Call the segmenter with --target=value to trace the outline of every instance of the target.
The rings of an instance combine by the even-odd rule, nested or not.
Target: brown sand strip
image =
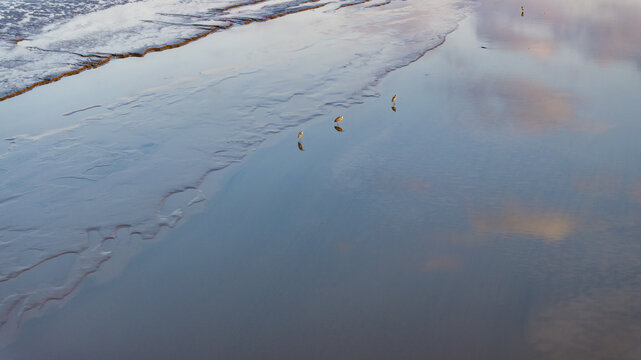
[[[303,7],[279,14],[274,15],[259,19],[245,18],[233,19],[226,19],[231,23],[225,26],[216,26],[200,34],[176,43],[155,47],[148,48],[141,52],[130,52],[118,54],[110,54],[102,57],[102,59],[90,62],[79,68],[66,72],[60,74],[52,78],[39,81],[7,95],[0,97],[0,102],[17,96],[27,92],[37,87],[54,82],[66,77],[78,74],[86,70],[93,69],[103,65],[115,58],[142,57],[151,52],[159,52],[180,47],[218,31],[232,27],[234,23],[247,24],[254,22],[263,22],[281,17],[287,15],[309,10],[317,9],[326,5],[328,3],[324,3],[313,6]],[[232,5],[216,10],[221,12],[247,5],[253,5],[266,0],[253,0],[246,2]],[[320,0],[310,0],[310,2],[317,2]]]
[[[352,3],[342,4],[343,5],[339,6],[339,9],[345,7],[353,6],[355,5],[359,5],[370,1],[372,0],[361,0]]]
[[[368,6],[368,8],[378,7],[390,4],[391,2],[391,0],[386,1],[381,3],[375,4]]]

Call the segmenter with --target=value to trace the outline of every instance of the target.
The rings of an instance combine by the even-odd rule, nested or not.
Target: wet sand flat
[[[261,115],[283,117],[304,107],[320,112],[305,121],[275,125],[248,151],[223,164],[198,186],[203,198],[191,190],[168,199],[161,212],[174,228],[147,242],[136,237],[110,245],[114,253],[63,302],[48,302],[44,312],[22,324],[14,342],[0,351],[2,359],[256,359],[310,358],[497,359],[638,359],[641,354],[641,175],[639,136],[641,132],[641,55],[633,44],[639,25],[627,15],[641,9],[637,2],[591,2],[578,8],[547,1],[524,5],[503,0],[479,3],[444,43],[415,62],[386,74],[358,99],[324,99],[321,111],[307,102],[268,103]],[[203,92],[194,91],[190,97],[171,96],[176,87],[160,94],[188,105],[183,116],[194,116],[205,109]],[[262,77],[253,96],[286,88],[288,83]],[[138,60],[162,69],[170,63],[147,58]],[[246,110],[239,106],[228,113],[230,122]],[[244,82],[237,82],[231,97],[241,95]],[[61,260],[55,273],[73,266]],[[230,150],[252,137],[229,142]],[[173,218],[174,201],[184,212]],[[321,44],[317,56],[329,56]],[[106,85],[106,93],[124,91]],[[174,148],[189,143],[181,137]],[[338,83],[322,83],[343,91]]]
[[[129,242],[154,239],[162,229],[174,227],[188,212],[208,199],[207,184],[220,171],[241,161],[274,134],[378,95],[374,86],[380,77],[419,58],[426,51],[442,43],[446,34],[454,29],[466,10],[453,0],[392,2],[377,10],[368,5],[345,7],[335,2],[330,6],[297,12],[248,26],[238,26],[183,47],[145,58],[112,62],[96,71],[79,74],[2,102],[4,121],[0,125],[5,151],[1,154],[0,215],[6,224],[0,230],[0,282],[4,283],[0,297],[0,341],[9,341],[24,319],[35,315],[46,303],[67,299],[90,274],[125,259]],[[262,9],[275,6],[270,0]],[[398,34],[413,28],[401,38]],[[429,26],[420,25],[434,19]]]

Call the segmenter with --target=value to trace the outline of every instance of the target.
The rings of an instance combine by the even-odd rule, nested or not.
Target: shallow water
[[[4,359],[219,358],[401,358],[638,359],[641,355],[641,172],[639,136],[641,132],[641,60],[634,41],[639,25],[627,15],[640,12],[639,2],[582,2],[580,9],[548,1],[526,6],[524,14],[509,2],[482,2],[443,45],[413,64],[389,74],[372,89],[374,95],[266,138],[259,150],[218,174],[215,195],[203,203],[203,212],[190,217],[162,241],[153,243],[135,241],[122,247],[135,256],[107,277],[98,272],[60,309],[50,309],[43,317],[25,322],[17,342],[4,350]],[[259,93],[282,87],[263,81]],[[345,115],[338,132],[331,121],[339,114]],[[296,143],[298,130],[304,130],[301,153]],[[583,37],[594,33],[598,47]],[[395,112],[389,99],[398,94]]]
[[[108,262],[119,262],[115,253],[130,241],[153,238],[164,227],[173,227],[191,207],[207,199],[203,184],[211,174],[238,162],[273,134],[358,103],[378,94],[374,86],[379,77],[420,57],[427,50],[440,44],[467,11],[463,3],[441,0],[396,2],[381,6],[324,7],[226,31],[188,46],[148,58],[118,62],[38,89],[1,104],[3,120],[0,126],[6,149],[0,156],[0,214],[4,222],[0,230],[0,327],[1,339],[9,338],[25,317],[31,316],[47,302],[66,298],[86,277]],[[71,269],[60,270],[56,281],[25,281],[59,262],[66,264],[73,258]]]

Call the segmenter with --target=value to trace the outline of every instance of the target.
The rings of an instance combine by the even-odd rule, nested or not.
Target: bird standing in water
[[[300,131],[298,134],[298,139],[300,139],[303,135],[303,131]]]
[[[392,102],[395,103],[397,98],[397,97],[395,94],[392,99]]]
[[[338,123],[343,120],[344,117],[342,115],[338,117],[333,121],[336,123]]]

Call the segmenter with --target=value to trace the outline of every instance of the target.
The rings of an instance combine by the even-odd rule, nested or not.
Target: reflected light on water
[[[533,133],[540,133],[566,126],[576,125],[575,118],[575,107],[576,99],[572,95],[555,90],[540,82],[518,78],[499,78],[488,80],[484,80],[473,85],[469,95],[475,98],[480,107],[481,121],[489,125],[512,125],[520,130]]]
[[[605,65],[613,61],[629,61],[641,67],[641,26],[638,18],[641,13],[641,2],[633,0],[614,1],[598,0],[575,2],[560,2],[552,0],[543,0],[528,4],[528,15],[520,22],[513,20],[512,2],[505,0],[495,0],[478,10],[484,15],[479,18],[477,31],[481,37],[514,50],[526,51],[535,56],[546,57],[558,49],[556,42],[575,49]]]
[[[529,341],[542,353],[546,354],[545,358],[553,360],[570,359],[641,359],[641,320],[638,316],[641,312],[641,290],[637,279],[637,285],[618,289],[604,288],[592,290],[590,294],[577,297],[554,305],[533,317],[530,322],[530,326],[527,332]]]
[[[516,235],[527,236],[531,236],[542,239],[547,242],[551,242],[560,241],[565,239],[575,232],[578,222],[571,217],[563,213],[555,211],[528,209],[513,206],[509,206],[500,212],[493,214],[481,214],[473,216],[473,222],[477,233],[484,234],[492,234],[512,236]]]

